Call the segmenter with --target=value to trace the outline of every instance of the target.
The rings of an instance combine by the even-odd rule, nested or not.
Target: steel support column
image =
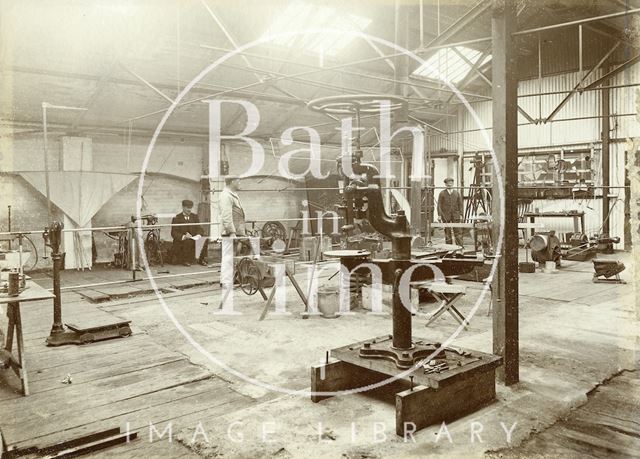
[[[610,192],[609,188],[610,184],[610,96],[610,92],[608,88],[601,91],[601,100],[602,130],[601,134],[602,148],[601,154],[602,174],[602,191],[603,195],[602,202],[602,233],[606,235],[610,235],[610,221],[609,217],[610,201],[608,196]]]
[[[406,49],[409,49],[410,20],[410,15],[413,6],[401,1],[396,0],[395,9],[395,43]],[[415,177],[409,172],[410,186],[409,199],[410,205],[411,231],[412,235],[420,235],[420,231],[422,226],[421,219],[421,181]],[[410,71],[410,63],[409,56],[404,54],[396,57],[394,65],[394,80],[396,80],[394,91],[397,95],[406,98],[409,96],[410,87],[401,83],[407,82]],[[411,142],[407,141],[405,144],[407,149],[411,149],[411,154],[406,156],[411,157],[411,165],[413,166],[415,159],[418,155],[424,155],[424,151],[414,151]],[[409,121],[407,107],[407,112],[398,114],[396,121],[401,123],[405,123]],[[407,169],[411,171],[412,167]]]
[[[517,167],[518,136],[517,113],[517,56],[512,35],[516,26],[517,0],[493,0],[492,22],[493,64],[492,70],[493,82],[493,146],[496,156],[493,181],[493,202],[492,209],[494,225],[494,242],[498,263],[498,268],[492,282],[493,294],[493,352],[503,357],[504,365],[498,370],[498,376],[507,386],[519,382],[518,268]],[[498,237],[501,222],[504,229],[502,244],[498,244]],[[498,180],[496,172],[500,172],[501,184]]]

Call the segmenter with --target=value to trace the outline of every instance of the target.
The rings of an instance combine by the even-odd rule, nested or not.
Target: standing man
[[[171,234],[173,241],[172,252],[173,250],[174,263],[189,266],[193,263],[196,253],[196,241],[191,237],[202,236],[203,232],[199,222],[198,216],[192,212],[193,206],[193,201],[189,200],[182,200],[182,211],[172,219],[172,225],[180,225],[172,227]],[[206,252],[206,247],[204,247],[199,258],[199,262],[203,262],[203,256]]]
[[[225,187],[221,193],[220,198],[220,205],[222,229],[222,235],[228,237],[245,236],[245,214],[241,202],[237,193],[239,189],[239,178],[234,176],[227,176],[225,179]]]
[[[438,195],[438,213],[440,221],[444,223],[457,223],[461,222],[463,213],[463,200],[461,194],[453,188],[454,180],[450,176],[444,180],[446,188]],[[463,244],[461,228],[455,228],[445,227],[445,242],[452,245],[454,236],[456,245],[463,246]]]

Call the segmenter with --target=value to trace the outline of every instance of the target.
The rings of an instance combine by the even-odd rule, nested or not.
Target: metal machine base
[[[495,400],[495,369],[502,364],[502,357],[463,349],[445,348],[427,362],[425,366],[421,366],[407,375],[378,389],[390,394],[395,393],[396,419],[396,434],[403,437],[408,430],[416,430],[445,421],[449,422],[476,411]],[[396,364],[395,352],[391,348],[391,338],[387,335],[373,340],[368,340],[331,350],[332,361],[311,368],[311,390],[316,393],[336,392],[360,388],[379,383],[401,372]],[[439,347],[439,343],[429,343],[425,341],[414,341],[413,362],[419,360],[418,353],[427,357]],[[312,395],[312,402],[318,402],[332,395]],[[407,357],[401,356],[403,362],[411,358],[411,354]],[[432,350],[424,355],[428,348]]]
[[[71,330],[58,333],[51,333],[45,342],[49,346],[57,346],[73,344],[78,345],[87,344],[98,341],[129,336],[133,333],[129,325],[131,321],[125,321],[108,325],[84,328],[81,328],[72,324],[65,324]]]
[[[440,345],[437,343],[425,343],[421,341],[414,342],[411,349],[397,349],[393,347],[391,334],[383,337],[375,338],[371,340],[363,342],[359,349],[359,357],[366,359],[384,359],[394,363],[399,369],[406,369],[410,368],[420,361],[435,353]],[[442,350],[435,355],[430,359],[439,359],[444,358],[444,351]]]
[[[592,281],[594,283],[599,283],[620,284],[626,284],[627,282],[623,280],[616,273],[615,277],[611,278],[603,278],[596,275],[593,276]]]

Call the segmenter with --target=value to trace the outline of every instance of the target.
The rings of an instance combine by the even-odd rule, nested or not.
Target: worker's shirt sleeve
[[[220,201],[220,206],[222,229],[222,233],[224,234],[237,233],[233,222],[233,197],[228,193],[222,191]]]
[[[443,214],[442,203],[443,205],[443,192],[445,191],[442,191],[438,196],[437,208],[438,214],[441,218]]]

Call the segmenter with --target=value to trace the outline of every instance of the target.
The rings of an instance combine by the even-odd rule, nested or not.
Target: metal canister
[[[8,276],[8,296],[18,296],[20,291],[20,276],[18,272],[10,272]]]

